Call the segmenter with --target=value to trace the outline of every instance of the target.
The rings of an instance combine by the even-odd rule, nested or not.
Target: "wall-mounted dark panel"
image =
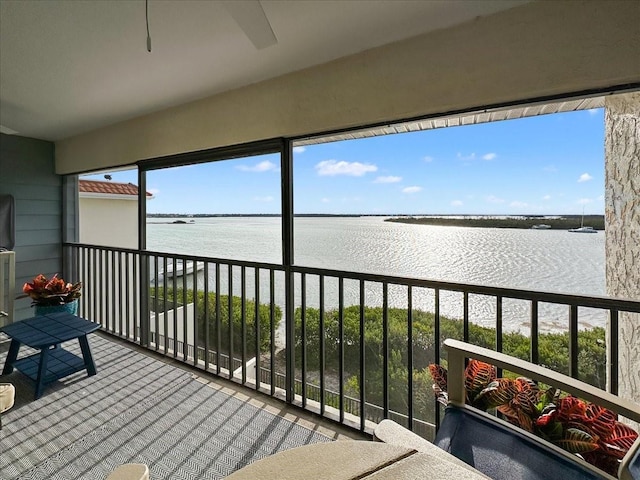
[[[0,194],[0,249],[13,250],[15,243],[15,212],[14,199],[12,195],[4,194]]]

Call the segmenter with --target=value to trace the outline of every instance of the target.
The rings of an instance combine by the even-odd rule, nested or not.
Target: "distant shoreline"
[[[508,228],[531,229],[537,226],[541,229],[565,230],[580,227],[582,221],[585,226],[591,226],[596,230],[604,230],[604,215],[585,215],[583,220],[581,215],[532,216],[482,215],[409,215],[397,214],[393,215],[371,214],[294,214],[295,218],[350,218],[373,217],[385,217],[384,222],[426,225],[495,228]],[[184,224],[192,224],[196,218],[280,218],[281,214],[147,214],[147,219],[187,219],[185,220],[158,221],[150,223]]]
[[[473,227],[531,229],[542,226],[541,230],[565,230],[580,227],[582,220],[582,215],[566,215],[564,216],[555,218],[535,217],[509,217],[505,218],[485,217],[462,217],[458,218],[426,217],[416,217],[412,216],[404,217],[389,218],[384,221],[388,222],[426,225]],[[583,223],[586,226],[590,226],[597,230],[604,230],[604,215],[585,215]]]

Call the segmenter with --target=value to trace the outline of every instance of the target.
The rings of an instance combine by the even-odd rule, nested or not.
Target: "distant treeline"
[[[572,228],[576,228],[581,226],[582,215],[566,215],[560,218],[530,217],[501,218],[489,217],[450,217],[446,218],[438,217],[423,217],[407,216],[391,218],[384,220],[390,222],[430,225],[474,227],[497,228],[512,228],[529,229],[537,225],[549,225],[551,229],[558,229],[567,230]],[[604,215],[584,215],[584,226],[590,226],[597,230],[604,230]]]
[[[188,214],[166,213],[149,213],[146,218],[202,218],[225,217],[281,217],[281,214]],[[373,215],[350,214],[295,214],[294,217],[352,217],[371,216]]]

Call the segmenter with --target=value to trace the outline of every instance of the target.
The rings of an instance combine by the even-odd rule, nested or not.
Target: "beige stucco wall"
[[[640,300],[640,92],[609,97],[605,101],[606,112],[605,163],[605,187],[606,197],[605,210],[606,232],[606,272],[607,294],[612,296]],[[620,395],[636,401],[640,400],[640,314],[622,313],[620,317],[619,350],[620,369],[619,374],[619,391]]]
[[[100,198],[89,198],[80,196],[79,203],[79,213],[80,235],[79,239],[81,243],[128,248],[138,248],[138,221],[137,200],[127,200]]]
[[[461,25],[364,52],[353,56],[121,123],[79,136],[56,142],[56,172],[63,174],[128,164],[142,159],[269,138],[297,136],[337,129],[531,98],[607,87],[640,81],[640,28],[640,2],[621,0],[532,2],[531,3]]]

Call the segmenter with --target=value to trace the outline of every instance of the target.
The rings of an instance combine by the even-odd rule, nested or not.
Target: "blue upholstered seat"
[[[491,417],[467,407],[460,407],[449,405],[434,443],[441,448],[495,480],[601,480],[608,477],[598,474],[582,464],[550,448],[542,442],[529,438],[518,430]]]

